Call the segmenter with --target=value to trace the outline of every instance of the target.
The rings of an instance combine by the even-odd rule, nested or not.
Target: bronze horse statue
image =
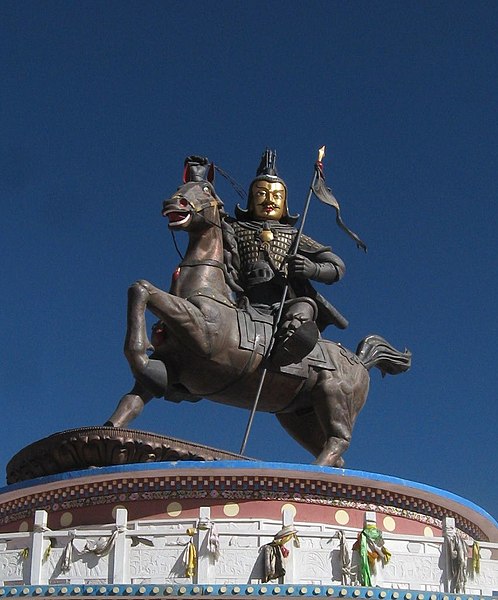
[[[263,367],[269,368],[257,410],[275,413],[279,421],[292,437],[316,457],[316,464],[341,467],[344,463],[342,456],[350,443],[354,423],[366,400],[369,387],[369,369],[376,366],[382,373],[397,374],[410,368],[411,355],[408,351],[400,352],[378,336],[369,336],[361,341],[355,354],[336,343],[320,339],[314,352],[315,358],[304,359],[303,364],[271,368],[265,355],[272,326],[264,323],[253,323],[253,339],[248,343],[242,343],[244,324],[251,324],[250,307],[241,308],[234,301],[225,277],[223,227],[225,215],[222,202],[209,181],[184,183],[163,205],[163,215],[169,218],[169,229],[188,231],[189,242],[186,254],[175,274],[170,292],[166,292],[141,279],[129,288],[125,353],[136,381],[132,390],[122,398],[106,425],[123,428],[141,412],[145,404],[155,396],[176,402],[206,398],[220,403],[250,409],[256,395]],[[146,308],[160,320],[159,329],[153,332],[151,345],[146,330]]]

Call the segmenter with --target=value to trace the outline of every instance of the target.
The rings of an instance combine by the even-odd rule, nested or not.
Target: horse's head
[[[169,228],[173,230],[178,229],[189,231],[196,229],[203,228],[207,226],[219,224],[219,211],[223,208],[223,204],[221,200],[217,195],[212,184],[206,181],[192,181],[186,183],[178,188],[176,192],[168,199],[163,202],[163,207],[162,214],[169,219]]]

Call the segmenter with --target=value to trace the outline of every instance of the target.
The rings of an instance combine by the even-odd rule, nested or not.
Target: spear
[[[305,202],[302,219],[292,248],[288,255],[291,256],[297,254],[311,200],[318,175],[318,169],[314,168],[313,176],[311,181],[307,198]],[[248,421],[240,451],[240,455],[244,454],[252,425],[268,370],[265,365],[262,371],[257,391]],[[269,344],[264,357],[265,364],[273,348],[275,340],[275,335],[282,315],[283,309],[289,290],[289,283],[288,279],[284,288],[277,315],[274,324]],[[325,145],[318,150],[318,155],[317,164],[321,165],[325,154]]]

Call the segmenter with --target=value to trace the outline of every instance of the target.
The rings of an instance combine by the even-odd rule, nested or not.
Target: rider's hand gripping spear
[[[325,154],[325,145],[318,150],[318,158],[314,170],[303,212],[301,223],[291,249],[287,256],[293,256],[297,254],[308,212],[312,196],[315,190],[315,186],[321,170],[321,164]],[[264,366],[259,383],[254,401],[248,421],[240,450],[240,454],[244,454],[254,417],[259,401],[268,369]],[[275,337],[277,329],[281,319],[284,306],[289,290],[289,281],[287,280],[283,292],[278,311],[275,319],[269,344],[263,359],[265,364],[273,349],[275,342]]]

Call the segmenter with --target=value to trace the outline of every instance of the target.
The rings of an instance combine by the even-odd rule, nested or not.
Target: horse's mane
[[[238,294],[243,293],[243,289],[241,285],[240,276],[240,259],[234,229],[232,225],[233,219],[226,214],[221,216],[221,224],[223,243],[223,250],[225,270],[225,276],[226,282],[230,289]]]

